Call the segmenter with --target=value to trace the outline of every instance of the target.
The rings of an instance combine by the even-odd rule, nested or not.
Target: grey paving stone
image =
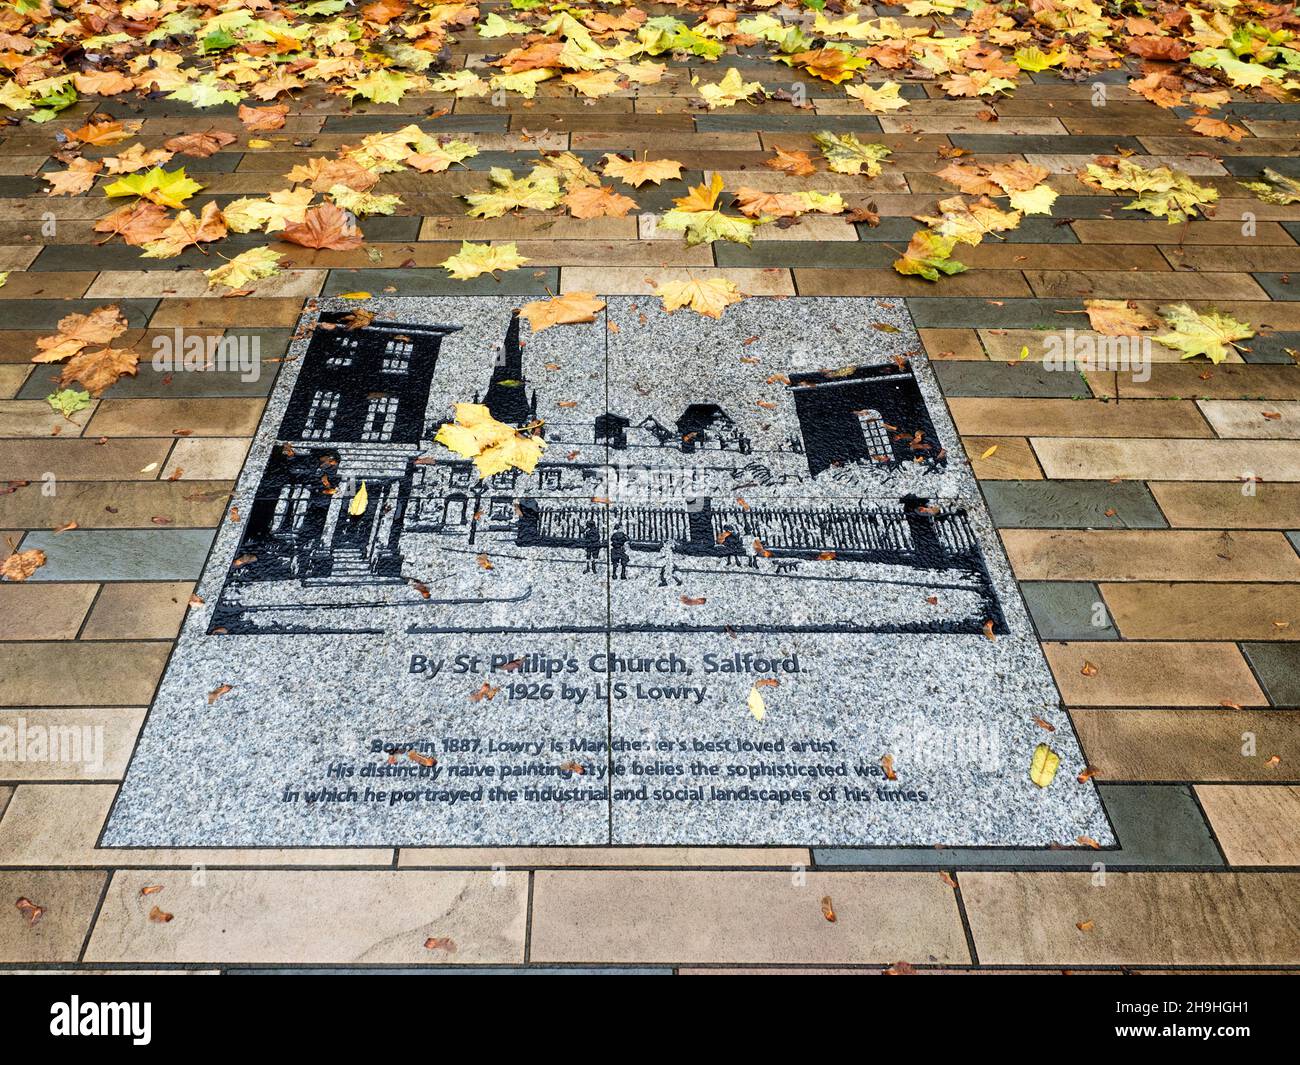
[[[1225,156],[1220,161],[1229,174],[1251,180],[1258,180],[1262,170],[1267,167],[1290,176],[1300,176],[1300,157],[1242,156]],[[1289,225],[1296,225],[1300,223],[1289,223]]]
[[[374,968],[369,967],[307,968],[232,968],[224,970],[225,975],[328,976],[554,976],[672,976],[673,970],[667,967],[594,967],[590,966],[568,967],[538,966],[432,966],[426,967]]]
[[[1114,872],[1125,868],[1219,868],[1225,864],[1188,785],[1142,784],[1101,784],[1097,786],[1120,843],[1119,848],[1096,849],[1074,845],[1066,849],[978,848],[816,848],[812,854],[816,866],[867,867],[915,866],[956,870],[986,868],[1091,868],[1099,862]]]
[[[954,327],[975,328],[1036,328],[1061,329],[1063,318],[1057,311],[1079,312],[1078,300],[1011,298],[992,301],[984,298],[928,296],[908,298],[907,302],[915,323],[920,328]],[[1064,319],[1067,326],[1072,319]]]
[[[406,114],[366,114],[357,113],[350,115],[330,115],[323,124],[323,133],[355,133],[390,132],[419,121],[421,116]],[[438,132],[506,132],[510,115],[504,114],[485,114],[443,115],[437,119]]]
[[[1144,150],[1136,137],[1049,135],[1030,135],[1010,137],[998,134],[969,134],[953,133],[949,138],[953,145],[977,153],[997,153],[1007,151],[1012,144],[1015,151],[1026,154],[1112,155],[1121,148],[1128,148],[1139,154]]]
[[[1288,531],[1286,535],[1289,541],[1299,554],[1300,552],[1300,531]]]
[[[632,214],[642,212],[662,212],[675,208],[674,199],[686,195],[688,187],[702,184],[704,179],[703,171],[682,171],[682,181],[668,181],[661,185],[648,184],[636,189],[608,179],[605,183],[614,187],[616,191],[631,198],[637,202],[637,208]]]
[[[870,268],[888,268],[898,256],[898,251],[881,243],[861,241],[825,242],[801,241],[758,241],[751,246],[729,243],[725,246],[715,245],[714,252],[718,266],[750,267],[841,268],[861,269]]]
[[[838,132],[849,131],[856,133],[881,133],[879,119],[869,115],[774,115],[767,113],[736,114],[701,114],[696,117],[696,127],[699,132],[732,132],[743,131],[784,132],[817,132],[830,128]]]
[[[215,533],[211,529],[161,529],[73,530],[57,534],[46,531],[31,532],[23,540],[22,549],[38,548],[46,553],[47,561],[30,579],[36,581],[90,581],[105,582],[128,581],[194,580],[200,573]]]
[[[236,105],[223,103],[195,112],[186,104],[160,96],[154,99],[132,97],[119,99],[102,99],[97,101],[96,113],[117,118],[148,117],[172,117],[187,116],[193,118],[196,130],[204,129],[204,118],[223,116],[234,117],[237,113]]]
[[[1270,102],[1232,101],[1221,109],[1215,110],[1214,117],[1226,119],[1238,119],[1242,118],[1297,121],[1300,117],[1300,113],[1294,104]],[[1185,119],[1193,117],[1198,113],[1194,107],[1176,107],[1171,110],[1177,116]]]
[[[1129,69],[1125,68],[1106,70],[1089,72],[1087,76],[1087,83],[1100,82],[1113,85],[1125,85],[1133,75]],[[1061,84],[1066,81],[1056,71],[1048,70],[1030,74],[1030,81],[1039,84]]]
[[[1063,215],[1056,218],[1023,218],[1018,228],[997,235],[1009,243],[1030,243],[1075,244],[1080,242],[1070,226],[1056,224]],[[912,234],[922,227],[920,223],[909,217],[884,217],[875,228],[862,223],[856,226],[860,240],[887,243],[897,246],[899,251],[906,246]],[[960,246],[955,255],[960,257]]]
[[[0,176],[0,198],[32,198],[44,193],[48,187],[44,181],[36,177],[12,176]]]
[[[100,398],[167,398],[260,396],[268,394],[290,343],[291,331],[287,329],[227,329],[224,335],[236,344],[233,353],[227,348],[224,355],[220,349],[205,350],[205,371],[176,371],[167,359],[159,356],[149,344],[137,347],[141,357],[135,376],[123,375]],[[40,367],[26,380],[16,399],[45,399],[53,386],[56,367]],[[174,348],[183,351],[185,336],[183,329],[177,341],[175,332],[154,334],[172,339]],[[257,368],[256,376],[241,370],[240,366]],[[252,359],[251,363],[241,358],[241,352]]]
[[[236,152],[218,152],[206,157],[177,154],[164,165],[170,170],[183,166],[188,174],[207,173],[229,173],[237,169],[244,153]],[[85,158],[96,159],[110,157],[116,154],[119,146],[109,146],[85,153]],[[65,166],[56,160],[51,159],[42,165],[41,173],[64,171]],[[101,183],[106,179],[101,178]]]
[[[1255,364],[1267,364],[1290,365],[1295,362],[1287,350],[1300,352],[1300,332],[1278,332],[1267,335],[1259,335],[1244,343],[1245,347],[1241,354],[1245,362]]]
[[[1240,645],[1273,706],[1300,707],[1300,643],[1282,643],[1249,642]]]
[[[1291,301],[1300,300],[1300,275],[1272,272],[1258,272],[1251,275],[1268,294],[1271,299],[1278,301]]]
[[[112,304],[118,306],[130,328],[143,328],[159,302],[158,299],[131,298],[123,299],[97,299],[57,300],[6,300],[3,306],[5,328],[22,330],[57,329],[58,321],[74,313],[88,314],[98,307]]]
[[[1119,638],[1097,586],[1090,582],[1022,582],[1020,587],[1040,638],[1044,640],[1114,640]],[[1093,618],[1100,618],[1102,625],[1094,625]]]
[[[1081,374],[1047,369],[1040,363],[1025,362],[1014,365],[986,362],[940,361],[933,368],[947,397],[1071,398],[1076,396],[1091,397],[1091,392]]]
[[[1167,528],[1167,522],[1145,484],[1134,482],[1115,483],[1091,481],[1028,481],[1004,480],[982,482],[982,487],[995,523],[999,528]]]
[[[495,277],[488,274],[467,281],[454,279],[442,268],[330,270],[322,292],[322,296],[335,296],[358,291],[365,291],[377,295],[411,296],[444,295],[530,295],[544,296],[558,292],[558,268],[525,268],[505,272]]]

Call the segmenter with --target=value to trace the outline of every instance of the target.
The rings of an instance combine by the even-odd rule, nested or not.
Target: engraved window
[[[358,338],[342,336],[334,338],[331,353],[326,360],[326,366],[332,369],[339,369],[349,367],[353,365],[359,342]]]
[[[371,396],[368,400],[366,416],[361,436],[362,440],[368,442],[381,442],[391,440],[395,428],[398,405],[398,398],[393,396]]]
[[[876,410],[866,410],[856,412],[870,459],[879,462],[892,462],[895,457],[888,430],[881,415]]]
[[[301,526],[306,515],[310,491],[305,485],[287,485],[282,490],[277,500],[274,519],[272,527],[279,532],[288,532],[295,531]]]
[[[383,373],[406,374],[410,368],[410,362],[414,347],[409,338],[402,336],[389,339],[383,353],[382,368]]]
[[[304,424],[302,432],[303,439],[312,440],[325,440],[330,438],[334,426],[340,403],[340,393],[318,389],[313,395]]]

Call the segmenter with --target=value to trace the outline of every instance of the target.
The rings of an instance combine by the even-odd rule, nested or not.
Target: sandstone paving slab
[[[188,870],[145,869],[115,871],[84,956],[88,963],[129,962],[367,964],[518,964],[523,961],[528,891],[527,874],[487,872],[208,870],[198,879]],[[450,939],[456,950],[427,948],[429,939]],[[174,916],[167,923],[149,919],[155,905]],[[144,887],[162,888],[146,896]]]
[[[808,873],[796,882],[789,872],[573,872],[550,870],[535,873],[530,959],[537,963],[689,964],[702,962],[752,964],[801,962],[820,965],[886,963],[905,958],[914,963],[969,963],[954,891],[933,873]],[[829,898],[838,919],[830,924],[822,914],[822,899]]]
[[[34,962],[45,963],[77,961],[107,881],[106,873],[93,871],[0,870],[0,893],[7,902],[0,910],[0,962],[11,963]],[[31,923],[25,912],[12,903],[24,898],[45,911],[36,923]]]
[[[980,873],[962,875],[962,897],[981,964],[1097,965],[1292,965],[1300,960],[1300,873],[1148,872],[1108,873],[1102,884],[1089,872]]]

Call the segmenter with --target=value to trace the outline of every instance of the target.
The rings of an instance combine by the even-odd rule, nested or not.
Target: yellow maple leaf
[[[662,299],[665,312],[671,313],[686,306],[704,316],[719,319],[728,305],[741,301],[743,296],[733,281],[725,278],[715,278],[703,280],[693,278],[686,281],[670,281],[661,283],[653,292]]]
[[[495,245],[477,244],[462,240],[460,251],[439,264],[446,269],[455,280],[468,280],[484,274],[517,269],[531,260],[519,255],[515,242]]]
[[[760,82],[745,82],[737,69],[733,67],[727,70],[720,82],[713,84],[704,84],[699,87],[700,94],[705,100],[710,109],[733,106],[741,100],[746,100],[756,93],[763,93],[763,88]]]
[[[908,106],[908,101],[900,97],[900,87],[897,83],[890,81],[882,84],[877,88],[864,84],[845,87],[846,94],[860,100],[866,109],[875,113],[880,113],[899,110]]]
[[[604,158],[604,173],[634,187],[639,187],[647,182],[658,184],[665,180],[680,180],[682,163],[669,159],[645,160],[629,160],[612,153],[607,153]]]
[[[441,425],[434,440],[465,458],[472,458],[482,480],[513,467],[531,474],[547,444],[544,439],[496,420],[486,405],[458,402],[454,407],[455,422]]]

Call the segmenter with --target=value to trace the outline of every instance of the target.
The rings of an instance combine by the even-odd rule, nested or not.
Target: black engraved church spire
[[[530,423],[533,419],[533,411],[527,398],[520,330],[519,311],[515,310],[512,315],[502,350],[494,367],[484,402],[493,417],[500,422],[520,426]]]

